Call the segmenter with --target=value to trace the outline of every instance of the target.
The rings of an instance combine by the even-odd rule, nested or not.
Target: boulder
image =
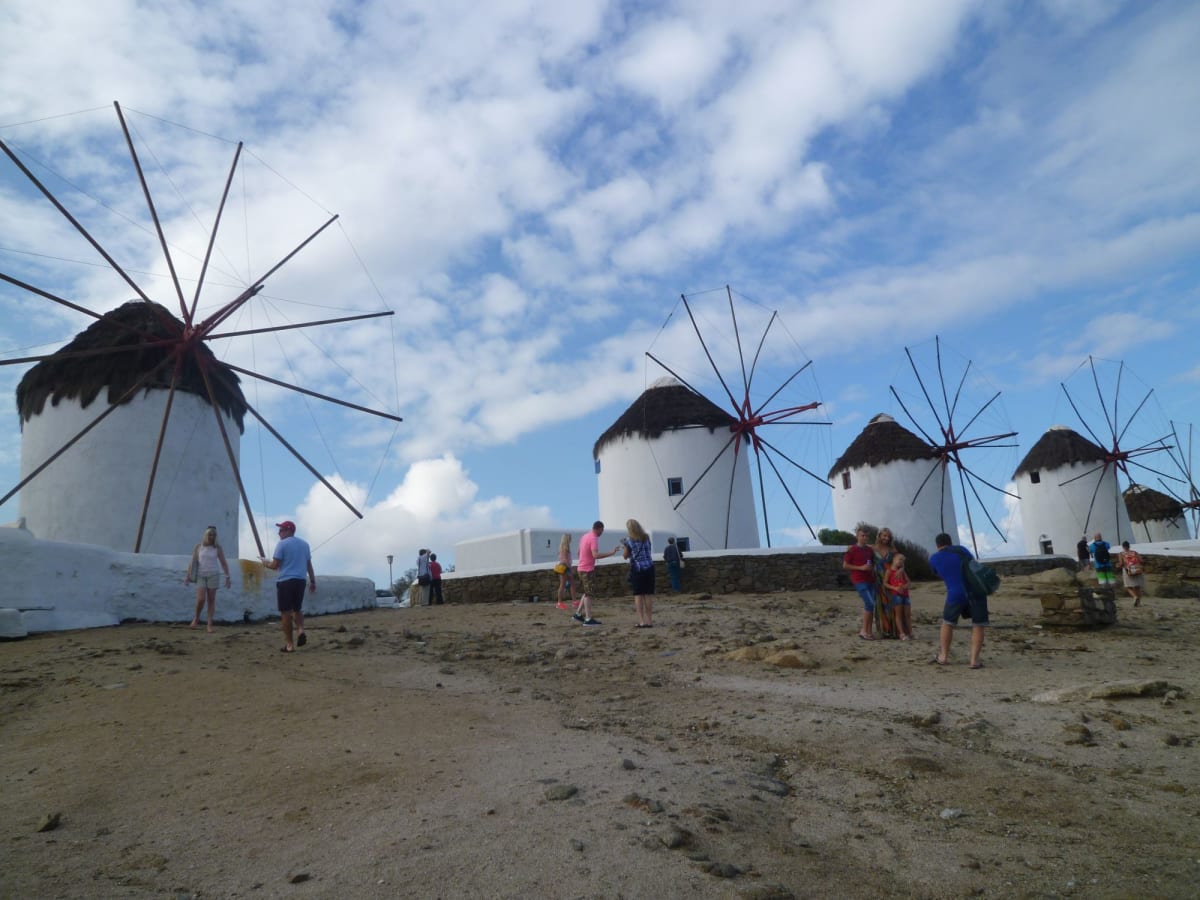
[[[1080,586],[1073,591],[1066,590],[1043,591],[1039,597],[1042,607],[1042,624],[1055,626],[1082,627],[1108,626],[1116,623],[1116,606],[1114,589]]]

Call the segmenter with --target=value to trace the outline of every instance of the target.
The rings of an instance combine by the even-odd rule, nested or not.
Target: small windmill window
[[[669,477],[667,480],[667,484],[668,496],[677,496],[683,494],[682,483],[682,478],[678,477]]]
[[[690,538],[686,537],[676,537],[676,545],[681,552],[690,552]]]
[[[594,459],[594,470],[596,475],[600,474],[601,470],[601,464],[599,459]]]
[[[842,486],[844,490],[849,490],[851,487],[851,476],[849,470],[843,472],[841,478],[842,482]]]
[[[1029,473],[1030,477],[1030,482],[1033,484],[1040,484],[1040,472],[1035,470]]]

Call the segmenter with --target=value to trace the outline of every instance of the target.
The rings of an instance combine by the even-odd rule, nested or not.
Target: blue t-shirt
[[[280,561],[277,579],[281,581],[286,580],[305,580],[307,576],[307,567],[310,561],[310,546],[303,540],[292,535],[279,541],[273,553],[273,559]]]
[[[967,602],[968,594],[963,576],[964,553],[969,560],[974,558],[968,549],[957,545],[938,550],[929,557],[930,569],[945,582],[947,594],[946,603]]]
[[[1111,545],[1105,541],[1102,540],[1098,541],[1094,541],[1088,546],[1093,558],[1095,559],[1098,547],[1102,546],[1105,552],[1109,554],[1106,561],[1102,562],[1096,559],[1095,568],[1099,571],[1108,571],[1113,569],[1113,565],[1111,551]]]

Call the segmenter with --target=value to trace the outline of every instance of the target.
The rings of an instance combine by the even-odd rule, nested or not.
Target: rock
[[[711,862],[703,867],[704,872],[719,878],[734,878],[743,873],[741,869],[733,864],[725,863]]]
[[[914,719],[914,724],[918,727],[926,729],[932,728],[941,722],[941,716],[939,711],[933,711],[926,714],[919,716]]]
[[[665,833],[660,836],[660,840],[663,845],[670,849],[677,849],[690,845],[693,839],[693,835],[685,829],[675,827],[670,829]]]
[[[307,872],[302,872],[294,875],[289,878],[289,883],[296,884],[307,882],[311,876]]]
[[[1164,696],[1173,690],[1180,690],[1163,680],[1150,679],[1146,680],[1123,680],[1092,686],[1076,686],[1061,688],[1036,694],[1031,697],[1032,701],[1042,703],[1053,703],[1091,699],[1111,699]]]
[[[631,759],[623,758],[621,764],[622,769],[627,770],[634,770],[638,767]]]
[[[770,654],[762,660],[767,663],[781,668],[800,669],[810,670],[818,668],[819,664],[811,658],[793,651],[784,651]]]
[[[791,790],[789,785],[779,780],[767,778],[751,778],[746,782],[753,788],[781,797],[785,797],[789,795]]]
[[[1095,742],[1092,733],[1086,725],[1077,723],[1064,726],[1064,730],[1069,734],[1065,742],[1069,745],[1094,746]]]
[[[760,661],[767,655],[768,651],[764,648],[760,646],[746,646],[725,654],[725,658],[734,661]]]
[[[571,843],[572,849],[578,852],[582,852],[586,848],[582,840],[576,839],[572,839]]]
[[[965,813],[962,809],[954,808],[944,808],[939,815],[941,819],[946,820],[955,819],[963,817]]]
[[[554,785],[547,789],[544,795],[546,800],[553,801],[558,801],[570,799],[578,793],[578,788],[574,785],[562,784]]]
[[[47,814],[43,817],[36,830],[38,832],[48,832],[57,829],[61,823],[61,812],[54,812],[56,813]]]
[[[739,890],[737,897],[741,900],[795,900],[795,894],[783,885],[756,884],[747,886]]]
[[[1033,573],[1028,576],[1028,582],[1043,587],[1061,588],[1065,589],[1079,586],[1076,574],[1065,569],[1057,567],[1055,568]]]

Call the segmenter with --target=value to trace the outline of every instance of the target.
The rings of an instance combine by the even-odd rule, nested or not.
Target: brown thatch
[[[705,426],[712,432],[719,428],[727,429],[737,421],[731,414],[721,409],[709,400],[678,383],[650,386],[594,443],[593,457],[598,458],[601,449],[609,443],[623,437],[638,435],[648,439],[657,438],[667,431],[681,427]]]
[[[1182,504],[1176,499],[1167,494],[1145,486],[1135,484],[1126,489],[1123,493],[1125,503],[1131,522],[1143,522],[1178,519],[1183,513]]]
[[[1047,431],[1031,449],[1015,470],[1013,476],[1040,470],[1051,470],[1072,464],[1102,462],[1105,458],[1105,451],[1092,442],[1071,429],[1061,426],[1055,426]]]
[[[833,479],[836,473],[865,466],[876,466],[900,460],[911,461],[935,458],[933,447],[899,424],[890,416],[881,413],[872,418],[867,426],[836,461],[826,477]]]
[[[142,375],[159,367],[157,373],[146,385],[146,389],[169,389],[173,366],[170,362],[162,364],[172,351],[170,346],[146,346],[147,340],[178,338],[184,331],[184,323],[159,304],[134,299],[104,315],[48,359],[43,360],[25,373],[16,390],[16,402],[22,424],[43,411],[47,399],[55,406],[63,399],[78,399],[81,407],[87,408],[106,387],[108,404],[114,404]],[[204,361],[220,408],[235,419],[240,431],[247,406],[237,374],[219,362],[206,345],[199,345],[195,351]],[[186,354],[176,389],[209,399],[194,355]],[[72,351],[107,349],[112,352],[78,358],[64,356]]]

